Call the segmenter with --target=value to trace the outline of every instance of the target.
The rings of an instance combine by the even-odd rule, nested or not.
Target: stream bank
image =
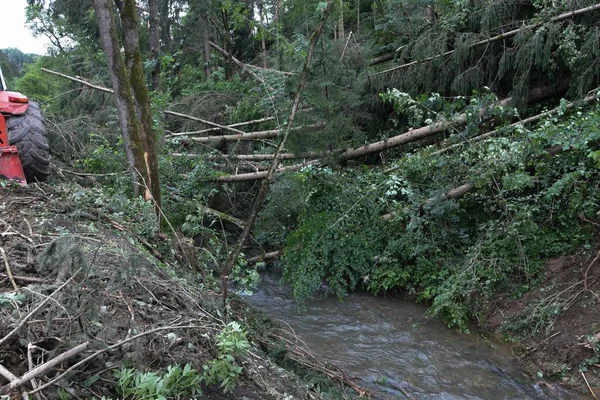
[[[523,368],[551,381],[558,381],[564,386],[585,394],[589,398],[595,398],[600,392],[600,299],[596,294],[600,288],[600,283],[597,278],[598,268],[598,249],[581,249],[577,254],[550,259],[544,266],[544,278],[542,283],[519,299],[500,298],[492,305],[485,329],[503,340],[513,343],[513,349],[518,361]]]

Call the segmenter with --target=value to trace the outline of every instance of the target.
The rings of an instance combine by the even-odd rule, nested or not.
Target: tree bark
[[[260,131],[241,134],[229,135],[212,136],[200,137],[195,137],[189,138],[193,141],[199,143],[210,143],[222,141],[243,141],[274,138],[280,135],[282,131],[281,129],[273,129],[271,130]],[[325,124],[314,124],[312,125],[295,127],[290,130],[296,131],[303,129],[317,129],[322,128]]]
[[[338,39],[343,40],[345,39],[344,20],[344,11],[343,13],[344,4],[343,0],[339,0],[339,9],[338,28],[339,32],[338,37]]]
[[[112,0],[93,0],[102,46],[106,57],[108,70],[114,91],[120,126],[133,184],[133,192],[135,196],[145,193],[144,180],[147,169],[145,163],[143,146],[135,114],[135,107],[124,61],[121,56],[114,15]]]
[[[148,200],[152,200],[157,211],[160,206],[160,189],[158,179],[158,165],[156,156],[148,91],[145,84],[137,33],[137,18],[134,0],[126,0],[120,3],[123,32],[123,39],[125,50],[125,60],[121,55],[115,20],[115,14],[112,0],[93,0],[103,49],[106,56],[107,65],[114,91],[120,126],[133,184],[133,192],[135,196],[142,195]],[[126,69],[126,64],[129,68],[129,75]]]
[[[267,55],[265,35],[264,32],[261,32],[261,51],[263,66],[264,69],[268,69]],[[265,30],[265,25],[263,21],[263,1],[259,0],[257,5],[259,13],[260,23],[262,31],[263,30]]]
[[[208,81],[210,80],[212,71],[211,64],[210,32],[205,10],[200,10],[199,21],[201,28],[202,32],[203,50],[204,64],[204,68],[205,80]]]
[[[160,64],[159,60],[160,50],[160,30],[159,7],[158,0],[148,0],[149,12],[149,30],[150,52],[150,57],[153,63],[153,68],[151,73],[152,79],[151,89],[156,92],[160,87]]]
[[[153,128],[153,123],[149,92],[146,86],[141,54],[139,36],[137,28],[138,24],[135,0],[125,0],[121,13],[122,34],[125,60],[129,70],[129,83],[133,96],[136,112],[135,116],[138,120],[138,126],[144,150],[144,158],[146,166],[145,183],[150,193],[151,199],[146,196],[147,200],[153,200],[157,215],[159,215],[161,202],[158,166],[158,159],[156,151],[156,140]]]

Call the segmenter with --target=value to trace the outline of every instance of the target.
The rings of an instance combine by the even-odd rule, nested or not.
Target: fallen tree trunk
[[[349,160],[376,153],[419,140],[438,134],[455,125],[464,124],[468,118],[466,114],[459,114],[450,120],[411,130],[396,136],[356,148],[343,150],[339,153],[330,151],[323,154],[337,154],[340,159],[345,160]],[[564,91],[568,86],[568,81],[560,81],[553,85],[531,89],[528,100],[530,102],[538,101],[553,96]],[[252,180],[265,178],[261,173],[250,173],[231,176],[220,176],[215,180],[223,182]],[[304,163],[281,168],[277,171],[297,170],[309,164]],[[507,98],[500,101],[498,104],[504,106],[512,102],[512,98]],[[319,160],[313,160],[310,165],[318,164]],[[480,114],[484,113],[486,109],[481,109]]]
[[[393,60],[395,56],[395,52],[389,52],[391,53],[384,54],[380,56],[370,59],[369,66],[374,66],[388,61]]]
[[[268,171],[260,171],[258,172],[251,173],[232,175],[226,175],[218,176],[211,180],[218,182],[238,182],[259,179],[263,179],[267,177]],[[278,173],[288,171],[296,171],[308,166],[312,165],[316,165],[320,163],[320,160],[312,160],[309,161],[289,166],[280,167],[275,170],[275,173]]]
[[[167,110],[163,111],[166,115],[170,115],[179,117],[187,119],[205,124],[219,129],[231,131],[239,135],[243,135],[247,133],[233,127],[222,125],[196,117],[191,116],[189,115],[176,112]]]
[[[241,161],[260,161],[271,160],[274,158],[274,154],[249,154],[230,155],[221,154],[217,155],[209,155],[208,159],[214,160],[223,159]],[[287,153],[279,155],[279,159],[284,160],[299,159],[303,159],[319,157],[323,153],[313,152],[308,153],[294,154]],[[174,154],[175,155],[183,155],[180,153]],[[195,155],[200,157],[202,155]]]
[[[541,22],[529,25],[500,34],[487,39],[476,42],[468,46],[470,48],[513,37],[523,30],[536,28],[542,25],[545,22]],[[391,72],[409,67],[421,63],[428,62],[441,57],[452,55],[457,50],[451,50],[440,54],[407,63],[372,74],[370,77],[373,77]],[[550,22],[557,22],[590,12],[600,10],[600,4],[597,4],[573,11],[566,12],[550,19]]]
[[[460,114],[449,121],[441,122],[412,130],[396,136],[356,148],[344,150],[339,154],[339,158],[346,160],[352,159],[383,151],[395,147],[422,139],[442,132],[456,124],[464,124],[468,118],[466,114]],[[225,182],[241,181],[257,179],[261,179],[267,176],[258,172],[256,173],[241,174],[228,176],[220,176],[215,179],[216,181]],[[299,164],[281,168],[277,170],[277,172],[298,170],[307,165],[317,164],[320,160],[313,160],[312,162]],[[512,100],[508,98],[499,102],[500,105],[506,105]],[[333,152],[328,152],[324,154],[330,154]],[[480,111],[483,114],[485,110]]]
[[[215,128],[210,128],[198,131],[180,132],[173,132],[169,133],[168,137],[173,137],[191,135],[196,135],[205,133],[214,132],[222,130],[221,128]],[[232,128],[236,128],[241,126],[245,126],[257,124],[270,121],[275,120],[275,117],[266,117],[260,119],[231,124],[226,127]]]
[[[283,254],[283,250],[278,250],[276,251],[268,252],[258,256],[252,257],[247,259],[248,264],[253,264],[262,261],[278,258]]]
[[[474,190],[474,185],[470,182],[462,185],[458,187],[451,189],[447,192],[441,197],[442,200],[446,200],[457,199],[461,198],[470,192]],[[392,219],[395,215],[395,213],[388,213],[383,215],[382,214],[382,219],[387,222]],[[421,209],[432,202],[438,198],[428,198],[425,202],[421,204],[419,208]]]
[[[274,129],[270,130],[260,131],[230,135],[221,135],[201,137],[195,137],[191,138],[194,142],[201,143],[211,143],[223,141],[246,141],[259,139],[276,138],[283,131],[280,129]],[[304,126],[295,127],[290,129],[292,131],[296,131],[304,129],[316,129],[321,128],[325,125],[321,123],[319,124],[315,124]]]

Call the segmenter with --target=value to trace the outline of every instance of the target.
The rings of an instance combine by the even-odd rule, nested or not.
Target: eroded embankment
[[[583,249],[578,254],[552,259],[545,266],[545,278],[541,285],[517,300],[502,299],[495,304],[488,321],[488,329],[497,333],[504,339],[514,342],[513,350],[524,368],[542,378],[560,381],[566,386],[596,397],[600,392],[600,299],[597,294],[600,290],[598,250]]]
[[[318,390],[300,380],[298,376],[275,365],[263,353],[257,339],[257,329],[251,329],[248,336],[250,347],[243,351],[226,353],[222,333],[236,317],[243,330],[263,324],[264,335],[274,335],[273,328],[264,328],[264,324],[236,305],[228,318],[221,315],[219,295],[209,289],[197,290],[202,283],[192,272],[168,261],[175,259],[172,244],[166,236],[159,234],[141,242],[137,233],[129,232],[128,223],[105,215],[104,204],[82,208],[76,200],[85,189],[78,187],[40,184],[23,188],[11,186],[0,188],[0,364],[0,393],[17,396],[39,390],[48,398],[59,398],[59,391],[66,398],[134,398],[126,394],[123,373],[120,380],[114,374],[126,367],[143,371],[154,370],[161,377],[170,366],[190,364],[198,373],[186,375],[195,384],[181,389],[179,398],[191,398],[195,390],[210,398],[293,399],[322,398]],[[228,377],[236,382],[235,389],[225,394],[220,384]],[[229,331],[238,342],[244,342],[239,333],[234,329]],[[208,366],[212,375],[201,377]]]

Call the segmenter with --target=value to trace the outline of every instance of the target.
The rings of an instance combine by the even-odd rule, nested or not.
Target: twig
[[[130,317],[131,327],[128,331],[127,335],[129,336],[130,334],[133,330],[135,326],[135,316],[134,311],[130,303],[125,297],[122,291],[118,291],[121,298],[125,304],[130,314]]]
[[[596,256],[588,266],[586,269],[584,273],[584,280],[583,278],[584,285],[584,289],[585,291],[589,291],[588,284],[588,275],[589,271],[591,268],[596,262],[600,257],[600,250],[599,250]]]
[[[346,41],[343,51],[339,60],[339,61],[343,61],[342,60],[344,56],[349,43],[349,41],[352,36],[352,32],[351,30]]]
[[[598,400],[598,398],[589,384],[589,383],[583,371],[580,371],[583,378],[586,384],[588,389],[594,398],[594,399]]]
[[[14,280],[16,281],[20,281],[28,283],[40,283],[44,284],[49,282],[49,280],[41,278],[24,276],[13,275]],[[8,278],[10,279],[9,275],[7,274],[0,273],[0,278]]]
[[[1,364],[0,365],[0,375],[1,375],[9,381],[12,382],[13,382],[19,379]]]
[[[2,256],[4,261],[4,265],[7,272],[7,275],[14,289],[18,292],[20,292],[20,288],[19,287],[16,283],[11,270],[5,251],[2,246],[1,248],[0,246],[0,253]]]
[[[144,332],[121,341],[115,344],[98,351],[85,358],[72,366],[55,378],[41,386],[29,392],[28,395],[34,394],[52,385],[62,379],[82,365],[90,361],[104,353],[117,348],[125,344],[144,336],[160,331],[176,329],[187,329],[202,328],[202,326],[196,325],[181,325],[179,326],[169,326],[156,328],[149,331]]]
[[[51,294],[44,299],[37,307],[24,317],[18,325],[2,339],[0,339],[0,346],[11,337],[15,333],[38,311],[56,294],[60,291],[66,286],[78,275],[82,268],[79,268],[71,277],[60,286]]]
[[[22,386],[23,385],[36,377],[44,373],[58,365],[64,361],[84,351],[89,345],[89,341],[87,341],[79,345],[78,345],[41,365],[28,372],[16,381],[13,381],[8,385],[4,387],[4,391],[8,390],[12,390]],[[34,392],[28,393],[31,394],[37,393],[38,389],[34,389]]]
[[[34,345],[30,342],[27,347],[27,355],[29,371],[32,371],[34,368],[34,366],[32,354],[33,350],[40,349],[40,348]],[[34,389],[38,387],[37,380],[32,378],[31,380],[31,384]],[[35,395],[36,399],[41,400],[41,395],[37,394]]]

